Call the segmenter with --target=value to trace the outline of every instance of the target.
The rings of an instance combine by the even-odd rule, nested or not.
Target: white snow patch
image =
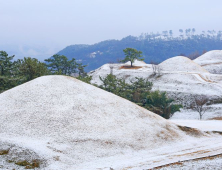
[[[159,64],[160,68],[161,66],[162,71],[179,72],[189,72],[202,73],[206,73],[208,72],[204,69],[202,67],[191,60],[189,58],[181,56],[177,56],[168,59]]]
[[[214,51],[210,51],[202,55],[194,60],[194,62],[195,62],[200,65],[211,73],[216,74],[222,74],[222,50],[212,50]]]
[[[186,126],[199,129],[203,131],[221,131],[222,133],[222,121],[220,120],[204,120],[206,121],[202,120],[180,120],[172,119],[169,121],[171,121],[177,124],[182,126]]]

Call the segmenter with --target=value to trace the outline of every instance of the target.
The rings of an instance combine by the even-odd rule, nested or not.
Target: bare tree
[[[210,108],[206,107],[206,103],[210,100],[206,97],[208,96],[200,95],[202,96],[198,96],[194,98],[194,102],[192,104],[191,102],[191,107],[189,107],[193,110],[198,112],[199,114],[200,120],[201,120],[206,111]]]
[[[113,75],[114,62],[109,62],[110,74]]]
[[[153,72],[153,75],[160,75],[161,74],[161,70],[159,64],[158,66],[158,62],[153,61],[149,62],[151,63]]]
[[[114,66],[111,64],[109,64],[110,70],[110,74],[114,75],[113,74],[113,70]]]

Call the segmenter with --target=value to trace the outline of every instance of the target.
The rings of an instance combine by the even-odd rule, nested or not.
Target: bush
[[[167,97],[166,92],[155,91],[151,92],[151,91],[153,84],[146,79],[140,78],[135,77],[135,81],[132,81],[129,85],[124,79],[120,79],[115,76],[115,75],[110,74],[103,78],[99,77],[103,84],[99,86],[99,87],[107,91],[129,100],[153,112],[167,119],[169,119],[175,112],[180,111],[180,108],[182,108],[182,105],[173,104],[174,100]]]

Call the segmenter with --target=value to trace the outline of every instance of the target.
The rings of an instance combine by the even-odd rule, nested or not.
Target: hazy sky
[[[0,50],[6,50],[4,48],[16,51],[16,49],[24,52],[24,55],[40,55],[41,52],[45,55],[50,55],[67,46],[73,44],[92,44],[103,40],[112,39],[120,39],[129,35],[139,36],[141,33],[162,31],[171,29],[175,32],[178,32],[178,29],[194,28],[198,31],[207,30],[222,30],[222,14],[221,10],[222,4],[222,0],[77,0],[0,0]]]

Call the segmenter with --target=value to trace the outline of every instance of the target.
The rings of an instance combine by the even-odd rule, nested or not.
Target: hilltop
[[[222,50],[212,50],[214,51],[210,51],[202,55],[194,60],[194,62],[195,62],[207,70],[211,73],[216,74],[222,74]]]

